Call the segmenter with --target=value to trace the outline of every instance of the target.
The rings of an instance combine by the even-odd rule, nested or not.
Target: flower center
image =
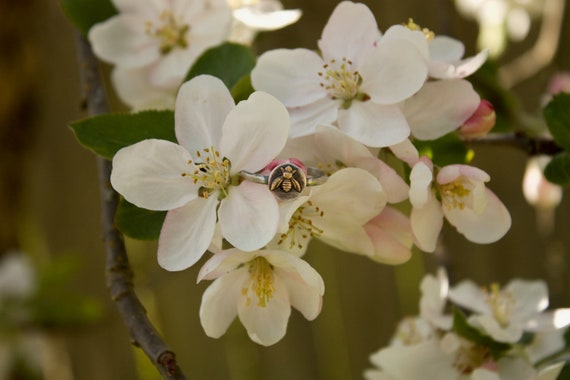
[[[487,303],[491,309],[493,316],[498,323],[503,327],[507,327],[509,323],[511,311],[515,303],[515,300],[511,293],[505,291],[501,291],[498,283],[492,283],[489,290],[485,290],[487,295],[486,300]]]
[[[202,187],[199,195],[206,199],[212,192],[217,192],[221,200],[227,196],[227,189],[230,184],[230,161],[226,158],[221,158],[220,153],[213,147],[203,149],[203,151],[196,151],[197,160],[204,160],[200,162],[189,160],[188,164],[194,166],[194,171],[181,173],[182,176],[191,178],[194,183],[200,183]]]
[[[427,41],[432,41],[435,37],[435,33],[427,28],[423,28],[414,22],[412,18],[409,18],[407,24],[404,24],[404,26],[413,31],[421,31],[424,35]]]
[[[258,298],[257,306],[266,307],[272,296],[275,290],[273,285],[274,279],[273,267],[264,257],[257,257],[249,262],[249,272],[250,276],[249,279],[241,290],[242,295],[246,298],[246,305],[250,306],[251,304],[250,289],[252,294]]]
[[[320,86],[327,90],[330,96],[334,99],[338,99],[343,100],[343,108],[349,108],[354,99],[363,101],[368,99],[367,95],[359,93],[359,87],[362,82],[362,79],[359,73],[353,66],[353,62],[343,57],[340,62],[334,59],[330,60],[330,62],[323,65],[323,71],[319,71],[318,74],[321,79]]]
[[[457,369],[460,374],[470,374],[488,360],[490,355],[487,347],[476,345],[463,341],[456,353],[453,363],[453,367]]]
[[[286,233],[282,234],[278,242],[278,245],[284,245],[288,243],[288,249],[292,249],[295,247],[302,249],[307,241],[308,240],[313,237],[320,237],[325,231],[313,224],[313,219],[325,216],[324,215],[324,211],[319,207],[314,205],[312,201],[308,201],[296,210],[289,221],[289,227]]]
[[[190,25],[182,23],[182,18],[176,19],[171,11],[164,10],[159,17],[162,24],[160,27],[154,28],[152,21],[147,21],[145,25],[146,31],[147,34],[160,40],[160,54],[165,55],[177,47],[185,49],[188,45],[186,38],[186,34],[190,29]]]
[[[467,201],[468,201],[467,197],[471,194],[471,189],[465,187],[465,182],[460,179],[454,181],[447,184],[439,185],[439,190],[442,197],[442,202],[448,210],[453,209],[458,209],[463,210],[466,206]]]
[[[418,324],[419,323],[416,319],[411,317],[408,317],[403,319],[403,320],[398,327],[396,334],[396,338],[404,345],[410,346],[415,345],[421,343],[427,339],[429,335],[424,332]]]

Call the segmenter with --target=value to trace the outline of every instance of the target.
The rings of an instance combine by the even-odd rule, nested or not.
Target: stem
[[[535,137],[531,138],[526,135],[518,133],[512,134],[491,134],[487,136],[479,138],[464,139],[467,144],[472,145],[503,146],[508,146],[522,150],[530,156],[537,155],[548,155],[553,156],[563,151],[551,138],[539,137]]]
[[[97,156],[101,200],[103,238],[106,249],[106,267],[107,285],[110,291],[111,297],[117,306],[119,313],[129,330],[133,344],[141,348],[153,363],[164,379],[184,380],[185,378],[175,360],[175,355],[163,341],[146,315],[146,311],[134,291],[133,282],[133,274],[130,267],[122,235],[114,225],[114,219],[119,197],[110,184],[111,162]],[[97,61],[87,40],[78,34],[77,40],[81,79],[84,99],[89,115],[100,115],[108,112],[108,107]]]

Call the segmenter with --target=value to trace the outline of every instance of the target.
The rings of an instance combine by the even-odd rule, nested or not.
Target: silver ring
[[[297,165],[290,162],[286,162],[276,166],[269,175],[265,175],[257,173],[252,173],[245,171],[240,171],[240,176],[245,179],[255,183],[266,184],[276,197],[282,200],[291,200],[298,197],[306,186],[316,186],[325,183],[328,178],[325,172],[319,169],[311,167],[307,167],[307,174]]]

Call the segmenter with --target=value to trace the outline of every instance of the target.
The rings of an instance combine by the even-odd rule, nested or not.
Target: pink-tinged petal
[[[355,166],[365,169],[376,177],[380,183],[387,197],[387,202],[392,203],[398,203],[408,198],[409,187],[400,175],[392,168],[381,160],[375,157],[368,158],[362,158],[355,162],[350,160],[342,161],[350,166]]]
[[[366,232],[370,238],[374,247],[374,255],[371,257],[376,261],[394,265],[403,263],[407,261],[411,258],[413,241],[410,223],[409,219],[403,214],[397,210],[391,207],[386,207],[379,215],[367,223],[364,227]]]
[[[111,183],[114,189],[121,194],[130,202],[139,207],[155,210],[170,210],[181,206],[197,197],[199,187],[190,178],[182,176],[182,173],[193,172],[194,168],[187,161],[192,158],[185,149],[177,144],[163,140],[151,139],[142,141],[118,151],[113,158],[113,170],[111,176]]]
[[[298,273],[283,270],[280,268],[275,268],[275,274],[278,275],[283,282],[288,292],[291,304],[293,307],[300,311],[307,320],[314,320],[319,314],[322,307],[322,297],[324,290],[324,284],[321,289],[313,287],[304,282]],[[321,277],[315,271],[315,276]]]
[[[227,115],[233,109],[235,105],[230,93],[221,80],[210,75],[201,75],[183,84],[180,89],[176,100],[175,117],[175,133],[180,144],[185,147],[192,154],[207,148],[213,147],[218,148],[221,138],[223,125]]]
[[[396,157],[405,162],[412,168],[419,160],[419,153],[415,147],[408,138],[406,139],[400,143],[393,145],[389,147],[392,152]]]
[[[462,234],[469,240],[476,243],[483,244],[493,243],[503,237],[509,231],[511,224],[511,218],[509,213],[504,205],[491,190],[485,189],[487,197],[487,206],[481,213],[477,213],[467,208],[462,210],[454,208],[449,209],[445,208],[443,209],[446,219]]]
[[[410,219],[412,229],[417,246],[424,251],[429,252],[435,251],[439,234],[443,225],[443,214],[441,204],[430,191],[428,201],[420,208],[414,207],[411,212]]]
[[[174,109],[177,87],[169,88],[152,86],[149,80],[149,67],[131,69],[127,69],[120,67],[115,67],[112,72],[111,77],[112,82],[120,100],[132,108],[132,112],[147,109]]]
[[[207,249],[212,239],[216,223],[216,219],[217,193],[213,193],[208,199],[198,198],[184,206],[168,212],[163,225],[159,239],[158,250],[158,262],[160,266],[169,271],[178,271],[183,270],[193,265],[200,259]]]
[[[425,36],[423,32],[416,30],[412,30],[406,26],[400,25],[393,25],[388,29],[382,37],[381,43],[384,43],[388,41],[396,41],[397,43],[400,41],[406,41],[413,44],[417,50],[421,55],[423,60],[426,62],[429,60],[429,48],[428,43]]]
[[[261,55],[251,73],[252,86],[257,90],[269,93],[276,97],[287,107],[303,106],[317,101],[326,97],[328,93],[320,85],[322,79],[318,74],[323,68],[323,61],[316,53],[307,49],[275,49]]]
[[[241,285],[247,280],[248,274],[246,269],[242,268],[219,278],[210,285],[205,291],[203,295],[199,313],[202,326],[207,336],[214,338],[219,338],[224,334],[237,315],[238,303],[241,297]]]
[[[254,293],[248,297],[242,296],[238,302],[238,313],[240,320],[246,329],[250,338],[255,342],[264,346],[268,346],[276,343],[284,337],[287,328],[287,324],[291,311],[289,297],[285,284],[279,277],[273,276],[273,293],[265,306],[259,306],[257,298]]]
[[[338,4],[331,15],[323,30],[322,36],[318,43],[319,48],[323,55],[325,61],[332,59],[342,59],[343,57],[351,61],[358,66],[360,60],[367,52],[373,48],[375,43],[380,35],[374,16],[368,7],[363,4],[345,1]]]
[[[359,69],[363,81],[360,87],[361,92],[368,94],[373,102],[381,104],[394,104],[409,98],[422,87],[427,77],[427,67],[425,62],[418,50],[411,42],[401,39],[391,39],[386,41],[382,41],[366,58]]]
[[[433,168],[430,161],[423,159],[414,165],[410,174],[410,183],[409,198],[413,207],[418,208],[422,208],[429,201],[431,194],[431,186],[433,179]]]
[[[279,211],[277,202],[272,194],[266,185],[256,184],[244,180],[238,187],[230,187],[228,197],[223,199],[218,210],[218,214],[223,236],[235,247],[245,251],[252,251],[263,247],[273,238],[277,231],[279,220]]]
[[[356,140],[367,146],[374,147],[384,147],[396,144],[401,142],[409,136],[410,132],[409,126],[401,110],[396,106],[376,104],[370,101],[364,102],[354,101],[349,109],[340,109],[338,117],[338,122],[340,130]]]
[[[237,173],[241,170],[252,172],[260,171],[273,159],[278,155],[285,145],[290,130],[290,119],[287,110],[275,97],[263,92],[254,92],[247,101],[242,101],[229,113],[223,126],[223,131],[219,147],[222,155],[231,161],[231,174]]]
[[[465,50],[464,44],[460,41],[450,37],[446,36],[435,36],[433,40],[429,41],[428,44],[430,59],[434,61],[450,62],[459,61],[463,57]]]
[[[428,82],[413,96],[406,101],[404,107],[404,113],[409,123],[413,137],[422,140],[431,140],[436,139],[460,127],[478,108],[480,101],[480,97],[473,89],[472,85],[466,80],[451,80]]]
[[[514,279],[506,286],[504,290],[512,295],[516,301],[511,310],[510,316],[513,323],[526,324],[527,321],[539,314],[547,308],[549,304],[548,289],[544,281],[540,280],[529,281],[529,280]]]
[[[341,100],[335,100],[329,97],[325,97],[321,99],[305,106],[288,108],[291,119],[291,124],[290,137],[293,138],[309,135],[315,133],[315,129],[318,125],[327,124],[331,124],[337,120],[338,112],[342,102]]]
[[[241,265],[250,261],[255,257],[259,255],[259,251],[246,252],[235,248],[224,250],[214,255],[202,266],[198,275],[197,282],[204,280],[213,280],[236,269]]]
[[[160,58],[160,51],[158,43],[146,34],[144,30],[144,21],[134,15],[123,15],[115,16],[102,23],[94,25],[90,30],[88,36],[90,42],[97,57],[107,62],[119,65],[125,68],[134,68],[146,66],[156,61]]]

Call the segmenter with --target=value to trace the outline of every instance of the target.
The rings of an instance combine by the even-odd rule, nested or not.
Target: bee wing
[[[270,190],[272,191],[279,187],[283,181],[283,177],[278,177],[271,182],[270,186]]]
[[[292,178],[289,180],[292,182],[293,186],[294,187],[296,191],[301,192],[302,188],[300,184],[296,179]]]

